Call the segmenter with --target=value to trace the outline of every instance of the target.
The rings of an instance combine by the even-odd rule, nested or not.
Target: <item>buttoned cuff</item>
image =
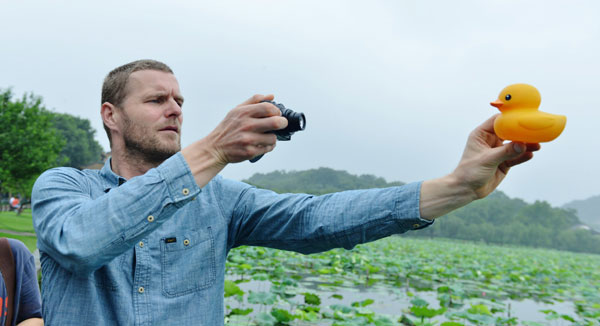
[[[425,219],[422,218],[420,212],[420,197],[422,181],[411,183],[402,186],[404,196],[401,196],[396,202],[396,206],[394,214],[395,219],[398,221],[399,225],[402,230],[418,230],[432,225],[434,221]]]
[[[178,152],[165,161],[156,168],[165,182],[170,196],[175,206],[181,207],[194,199],[202,191],[197,185],[189,167],[182,154]]]

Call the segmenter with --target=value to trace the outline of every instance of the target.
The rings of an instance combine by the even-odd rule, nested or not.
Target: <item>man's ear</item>
[[[105,125],[111,130],[118,130],[118,126],[117,121],[120,119],[118,109],[112,103],[106,102],[102,104],[101,109],[101,115],[104,125]]]

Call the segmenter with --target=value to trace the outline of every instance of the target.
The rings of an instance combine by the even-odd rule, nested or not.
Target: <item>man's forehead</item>
[[[173,91],[177,94],[180,94],[179,86],[176,78],[172,73],[154,70],[141,70],[133,73],[129,76],[128,85],[129,91],[139,91],[143,92],[156,91],[165,91],[169,92]]]

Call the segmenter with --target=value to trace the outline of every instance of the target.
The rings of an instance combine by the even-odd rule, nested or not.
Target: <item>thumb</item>
[[[517,142],[512,142],[502,145],[504,146],[497,147],[492,149],[491,160],[497,165],[498,165],[507,160],[513,159],[521,155],[526,149],[525,144]]]

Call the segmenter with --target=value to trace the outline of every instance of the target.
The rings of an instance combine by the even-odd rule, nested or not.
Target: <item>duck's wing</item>
[[[535,115],[528,115],[519,118],[518,122],[520,126],[526,129],[533,130],[539,130],[548,128],[553,126],[555,119],[549,116],[542,114],[537,114]]]

